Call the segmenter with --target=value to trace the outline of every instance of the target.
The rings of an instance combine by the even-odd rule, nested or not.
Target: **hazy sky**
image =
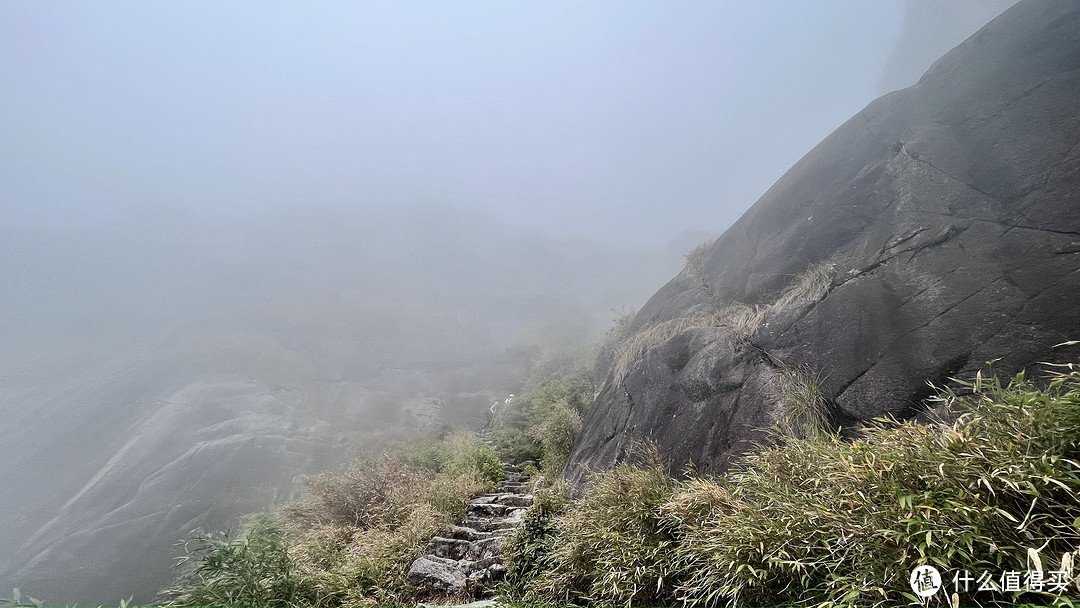
[[[878,95],[883,69],[900,36],[904,7],[902,0],[790,0],[766,2],[677,1],[409,2],[63,2],[6,0],[0,4],[0,225],[105,222],[138,208],[180,207],[201,215],[241,220],[253,212],[285,207],[411,202],[452,203],[490,211],[505,220],[559,234],[664,242],[685,229],[723,230],[814,144]]]

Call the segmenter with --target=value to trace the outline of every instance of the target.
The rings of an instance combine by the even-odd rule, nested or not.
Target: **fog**
[[[234,528],[239,515],[277,505],[299,492],[293,476],[340,465],[360,446],[446,424],[475,425],[489,401],[520,389],[521,377],[538,358],[599,335],[619,310],[635,308],[682,267],[684,253],[723,230],[813,145],[878,95],[914,83],[931,62],[1010,4],[1009,0],[739,3],[701,2],[393,3],[85,3],[14,1],[0,3],[0,437],[0,588],[17,586],[52,603],[113,604],[130,594],[145,603],[169,577],[175,542],[192,530]]]

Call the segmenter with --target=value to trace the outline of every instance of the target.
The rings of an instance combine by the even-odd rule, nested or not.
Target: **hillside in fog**
[[[235,526],[239,515],[265,509],[295,495],[294,475],[323,471],[349,459],[354,449],[389,433],[479,422],[492,399],[506,397],[535,358],[606,328],[615,309],[634,304],[682,262],[679,252],[632,250],[521,233],[480,215],[420,206],[355,212],[327,209],[233,225],[212,225],[187,216],[139,217],[109,229],[5,230],[0,245],[5,295],[0,310],[4,347],[0,381],[0,430],[3,434],[0,505],[0,575],[55,601],[109,604],[130,593],[147,599],[169,580],[175,544],[195,528],[222,529]]]
[[[940,52],[960,42],[1010,2],[954,0],[947,11],[918,0],[797,0],[785,3],[550,2],[538,4],[416,2],[271,5],[255,0],[101,4],[12,0],[0,3],[0,501],[0,593],[11,586],[58,604],[109,605],[132,593],[143,603],[172,578],[173,561],[191,530],[234,530],[243,514],[265,511],[299,496],[298,475],[335,469],[366,447],[376,449],[450,426],[475,429],[491,403],[521,390],[530,371],[548,355],[593,341],[687,265],[686,253],[722,234],[805,153],[887,87],[910,86]],[[727,263],[712,254],[710,272]]]

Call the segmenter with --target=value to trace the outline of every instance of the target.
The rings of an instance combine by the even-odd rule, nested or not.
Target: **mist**
[[[339,466],[359,448],[402,433],[479,424],[485,405],[520,388],[522,377],[539,358],[598,337],[621,310],[633,310],[682,267],[685,252],[722,232],[813,145],[879,94],[915,83],[928,64],[1012,2],[952,2],[939,11],[920,1],[806,1],[778,5],[721,3],[374,4],[144,3],[4,2],[0,11],[0,436],[0,588],[18,586],[52,602],[109,605],[133,593],[144,603],[169,579],[176,546],[191,530],[235,527],[238,517],[297,496],[296,476]]]

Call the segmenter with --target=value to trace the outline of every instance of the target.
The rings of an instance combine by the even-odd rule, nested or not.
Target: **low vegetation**
[[[556,497],[538,502],[509,547],[510,569],[503,597],[519,605],[793,605],[1074,605],[1080,601],[1076,564],[1080,538],[1080,371],[1068,366],[1046,386],[1037,386],[1019,374],[1006,385],[984,377],[937,393],[940,406],[955,413],[955,421],[932,425],[881,419],[854,442],[823,433],[802,432],[744,458],[725,478],[689,477],[679,482],[666,474],[657,457],[595,475],[579,502]],[[913,568],[924,563],[940,569],[945,587],[927,601],[915,597],[908,581]],[[979,591],[976,578],[985,572],[997,579],[997,590]],[[1002,577],[1011,572],[1022,578],[1018,588],[1003,588]],[[796,417],[795,427],[813,429],[812,418]],[[1041,589],[1023,580],[1026,575],[1044,581]],[[965,571],[972,577],[967,592],[953,583],[964,584]]]
[[[707,280],[707,273],[705,268],[709,252],[717,239],[711,239],[700,244],[684,256],[685,260],[684,273],[700,285],[700,286],[707,294],[711,295],[711,290]]]
[[[388,453],[363,455],[346,470],[307,478],[308,497],[271,514],[250,517],[239,534],[204,534],[189,540],[184,575],[158,599],[168,606],[342,606],[411,605],[415,602],[404,575],[426,539],[464,517],[467,498],[490,489],[503,476],[502,465],[492,450],[477,443],[469,434],[416,444],[411,444]]]
[[[551,358],[539,365],[526,385],[525,392],[500,408],[495,419],[493,438],[500,453],[507,462],[521,465],[532,463],[548,478],[557,477],[567,462],[574,438],[580,428],[582,416],[593,399],[594,387],[592,363],[596,355],[594,348],[584,348]]]
[[[828,406],[817,375],[806,365],[781,366],[778,371],[774,399],[781,409],[777,417],[778,429],[783,437],[807,438],[821,436],[831,431]]]

